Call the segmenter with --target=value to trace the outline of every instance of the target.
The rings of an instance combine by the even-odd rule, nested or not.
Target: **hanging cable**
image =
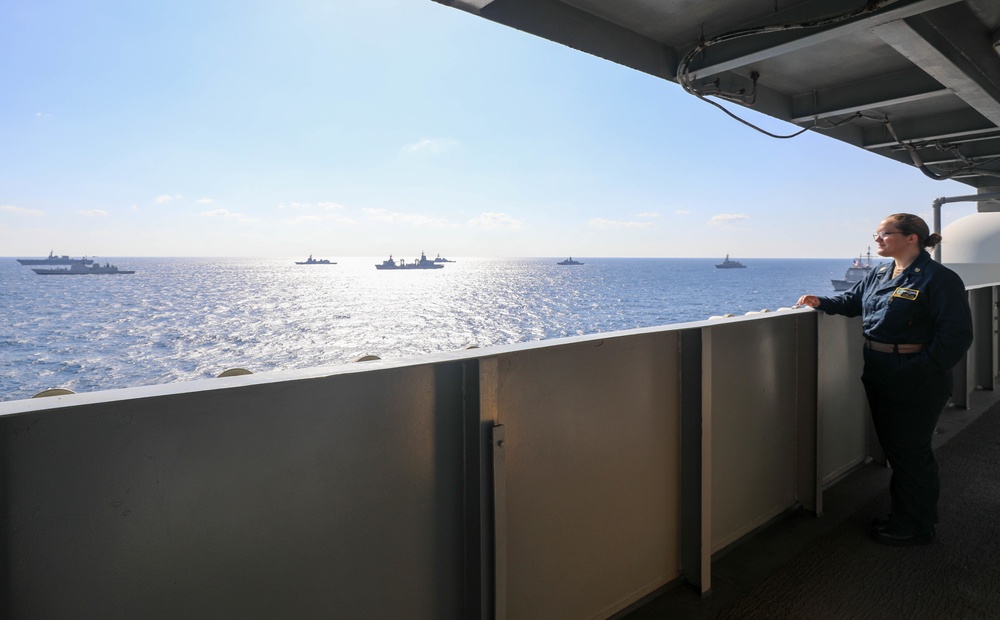
[[[912,163],[926,176],[934,180],[948,180],[962,174],[974,174],[982,176],[1000,177],[1000,173],[980,168],[998,158],[993,158],[984,162],[976,163],[971,161],[962,154],[956,145],[947,145],[946,149],[938,141],[931,144],[942,151],[947,150],[956,155],[964,164],[953,170],[938,172],[933,171],[924,162],[918,151],[923,145],[903,142],[896,133],[889,119],[887,117],[879,119],[899,146],[909,153]]]
[[[788,31],[829,26],[875,12],[900,0],[868,0],[863,6],[846,12],[828,15],[806,22],[757,27],[734,31],[709,39],[701,38],[696,46],[683,56],[677,67],[677,82],[687,92],[716,107],[735,120],[767,136],[778,139],[794,138],[810,130],[827,130],[859,118],[882,122],[897,144],[908,152],[913,163],[924,175],[935,180],[947,180],[962,174],[974,174],[983,176],[1000,177],[1000,173],[981,168],[999,158],[995,158],[975,163],[963,155],[957,145],[936,142],[929,145],[944,151],[950,152],[963,164],[954,169],[938,172],[931,169],[923,160],[918,151],[923,145],[903,142],[896,134],[887,117],[878,117],[857,112],[836,122],[823,124],[816,122],[793,133],[782,135],[768,131],[741,117],[718,102],[707,97],[712,97],[740,105],[751,106],[756,102],[760,73],[755,70],[750,73],[752,88],[748,95],[745,88],[737,91],[727,91],[721,88],[720,80],[716,79],[711,87],[695,86],[690,67],[696,57],[712,46],[741,38]]]
[[[869,0],[864,6],[847,12],[825,16],[807,22],[750,28],[727,33],[707,40],[702,38],[697,45],[682,58],[677,68],[677,81],[687,92],[711,104],[742,124],[771,137],[779,139],[793,138],[811,129],[828,129],[816,123],[791,134],[783,135],[772,133],[740,117],[719,103],[706,97],[712,96],[736,103],[751,105],[756,97],[758,72],[752,72],[751,77],[753,84],[753,100],[747,101],[743,92],[728,93],[720,89],[712,92],[703,92],[694,85],[690,77],[690,65],[696,56],[712,46],[744,37],[801,29],[822,27],[842,22],[866,14],[873,12],[900,0]]]

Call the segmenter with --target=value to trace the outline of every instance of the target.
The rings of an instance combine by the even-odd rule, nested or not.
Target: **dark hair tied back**
[[[925,221],[917,215],[905,213],[898,213],[889,216],[885,219],[893,222],[899,231],[907,235],[914,234],[918,236],[918,244],[923,248],[932,248],[941,242],[942,238],[940,234],[936,233],[930,233],[929,228]]]

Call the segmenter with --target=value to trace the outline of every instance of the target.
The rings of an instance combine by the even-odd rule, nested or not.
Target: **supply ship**
[[[394,260],[392,255],[381,263],[375,265],[376,269],[381,270],[410,270],[433,269],[441,269],[445,266],[438,262],[427,259],[425,253],[422,252],[420,258],[406,264],[405,259]]]

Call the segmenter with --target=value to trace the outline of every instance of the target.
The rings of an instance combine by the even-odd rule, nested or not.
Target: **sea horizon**
[[[468,346],[487,347],[706,320],[713,316],[790,308],[802,293],[834,294],[830,280],[842,278],[852,259],[756,259],[737,257],[747,269],[715,269],[721,258],[604,258],[579,256],[583,266],[557,266],[566,257],[502,258],[451,257],[442,269],[386,272],[373,267],[384,258],[313,255],[339,265],[296,265],[292,258],[151,257],[99,257],[135,274],[68,277],[40,276],[13,260],[0,260],[0,311],[6,320],[0,327],[0,400],[22,399],[54,386],[81,392],[210,378],[231,367],[249,368],[254,373],[342,364],[367,354],[389,359],[460,349]]]
[[[148,259],[255,259],[267,260],[275,259],[304,260],[311,255],[315,258],[323,258],[334,259],[338,257],[360,259],[389,257],[389,254],[327,254],[314,252],[310,253],[290,255],[281,254],[267,255],[146,255],[133,254],[113,255],[79,254],[55,254],[55,256],[67,256],[71,258],[106,259],[125,259],[129,258]],[[575,258],[644,260],[671,259],[688,259],[723,260],[727,254],[699,256],[613,256],[573,254],[542,256],[508,255],[471,255],[431,254],[425,252],[429,259],[440,255],[444,258],[455,259],[459,258],[480,260],[502,259],[563,259],[571,257]],[[765,260],[851,260],[865,254],[863,253],[851,256],[811,257],[756,256],[728,253],[732,259]],[[13,254],[0,256],[0,260],[35,259],[44,259],[49,254]],[[390,253],[405,257],[419,256],[419,252]],[[873,260],[878,256],[872,253]]]

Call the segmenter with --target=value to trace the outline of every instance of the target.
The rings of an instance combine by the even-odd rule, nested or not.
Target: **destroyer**
[[[741,262],[729,259],[729,255],[727,254],[723,262],[714,266],[719,269],[746,268],[746,265],[742,264]]]
[[[295,264],[300,265],[334,265],[338,263],[332,262],[327,259],[314,259],[311,254],[305,261],[296,261]]]
[[[55,268],[51,269],[43,268],[33,268],[32,271],[39,275],[93,275],[97,274],[101,275],[112,274],[134,274],[135,270],[121,270],[116,266],[105,263],[105,265],[95,264],[89,266],[74,264],[66,268]]]
[[[564,261],[560,261],[556,264],[561,265],[582,265],[585,263],[572,259],[572,257],[570,257]]]
[[[872,269],[870,248],[869,248],[864,262],[861,257],[854,260],[853,264],[847,269],[843,280],[832,279],[831,281],[835,291],[845,291],[851,288],[854,284],[863,279]]]

